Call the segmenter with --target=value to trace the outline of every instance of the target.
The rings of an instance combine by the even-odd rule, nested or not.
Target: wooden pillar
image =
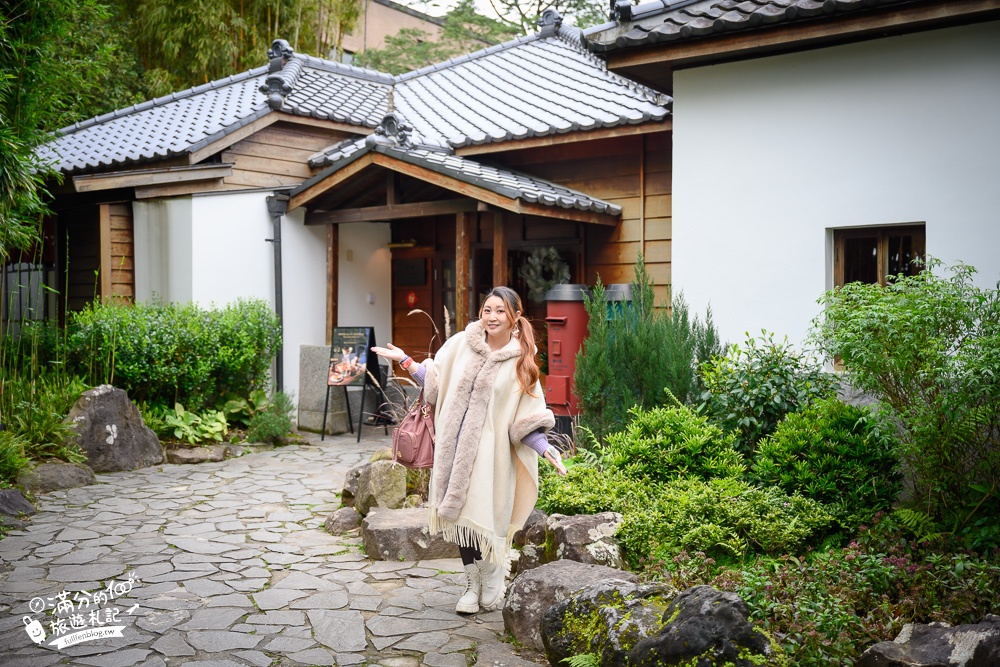
[[[99,245],[100,249],[99,268],[99,294],[104,303],[112,298],[112,254],[110,205],[105,203],[99,205]]]
[[[338,324],[338,301],[339,279],[339,226],[334,224],[327,224],[327,278],[326,341],[327,346],[332,343],[332,331]]]
[[[470,253],[472,224],[476,219],[476,213],[458,213],[456,217],[456,306],[455,322],[456,331],[463,331],[469,322],[469,288],[472,283]]]
[[[496,211],[493,215],[493,286],[503,286],[507,285],[508,278],[507,271],[507,260],[508,250],[507,237],[504,222],[504,216],[502,212]]]

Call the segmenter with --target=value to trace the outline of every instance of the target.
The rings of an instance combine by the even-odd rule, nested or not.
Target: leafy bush
[[[268,370],[281,336],[276,318],[264,301],[241,300],[220,310],[204,310],[194,305],[96,303],[71,316],[67,355],[76,368],[93,384],[110,383],[126,390],[132,400],[162,405],[184,404],[197,412],[211,405],[217,396],[229,393],[244,396],[266,386]]]
[[[0,409],[8,431],[23,439],[25,456],[29,459],[40,460],[52,458],[72,462],[81,462],[86,459],[76,446],[65,442],[73,429],[63,421],[70,408],[88,387],[81,379],[61,373],[52,371],[38,375],[33,381],[29,376],[14,375],[4,378]]]
[[[796,495],[786,495],[777,488],[757,489],[738,479],[677,479],[665,484],[636,479],[615,468],[601,470],[579,464],[571,468],[566,478],[550,475],[542,476],[539,507],[548,513],[581,514],[608,511],[620,512],[624,518],[616,536],[633,565],[648,557],[668,558],[685,550],[699,550],[715,554],[721,558],[738,561],[751,553],[778,553],[798,548],[827,528],[833,518],[819,503]]]
[[[249,441],[256,442],[267,442],[273,444],[280,444],[287,435],[291,433],[294,427],[292,416],[294,406],[290,397],[279,391],[268,404],[254,415],[249,424],[247,436]]]
[[[787,339],[780,343],[775,342],[773,334],[764,333],[759,341],[749,336],[743,348],[732,344],[725,356],[717,356],[700,368],[705,390],[702,396],[709,416],[725,430],[737,433],[737,445],[743,452],[752,452],[757,442],[774,431],[778,423],[786,414],[797,411],[816,400],[834,396],[838,383],[834,376],[823,371],[821,365],[793,348]]]
[[[677,477],[692,476],[704,479],[715,477],[739,477],[746,471],[742,455],[733,448],[733,436],[727,435],[688,407],[679,407],[644,409],[633,408],[630,412],[631,420],[623,430],[608,436],[604,459],[606,464],[622,470],[632,477],[660,481],[668,481]]]
[[[790,493],[798,493],[823,503],[836,517],[842,529],[853,532],[861,523],[869,523],[876,513],[889,507],[900,491],[898,463],[894,455],[895,440],[890,431],[870,410],[847,405],[836,399],[825,399],[797,413],[788,414],[779,424],[775,432],[759,443],[751,468],[751,479],[762,486],[775,485]]]
[[[927,512],[947,530],[958,533],[971,529],[981,517],[994,526],[1000,521],[1000,373],[1000,284],[994,289],[977,288],[972,281],[976,269],[960,263],[941,272],[941,263],[931,260],[926,270],[913,276],[898,276],[885,286],[852,283],[823,295],[824,315],[815,322],[815,337],[830,356],[839,356],[849,370],[852,383],[878,397],[892,412],[902,429],[900,457],[913,475],[914,505]]]
[[[604,286],[599,279],[590,298],[585,297],[585,306],[589,316],[588,335],[576,360],[575,386],[582,412],[582,422],[601,441],[610,433],[625,427],[631,407],[653,408],[671,402],[667,390],[682,403],[694,398],[698,392],[697,365],[719,351],[718,336],[708,311],[704,324],[689,315],[688,307],[681,294],[674,297],[671,309],[656,307],[652,280],[646,271],[641,252],[637,259],[632,287],[632,302],[610,317]]]
[[[173,409],[153,408],[144,415],[144,419],[149,427],[159,436],[194,445],[199,445],[223,441],[228,431],[228,425],[224,412],[216,410],[209,410],[200,414],[186,409],[178,402]]]
[[[29,463],[25,453],[27,442],[24,437],[8,430],[2,430],[0,434],[0,488],[8,488],[13,485],[19,473]]]

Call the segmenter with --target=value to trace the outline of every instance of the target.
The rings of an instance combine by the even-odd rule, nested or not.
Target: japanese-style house
[[[670,98],[608,71],[603,61],[586,50],[583,33],[548,11],[535,34],[397,77],[298,54],[279,39],[270,49],[270,65],[67,127],[43,152],[66,177],[55,202],[49,267],[38,267],[54,285],[69,285],[64,303],[72,310],[93,297],[223,304],[244,296],[269,299],[283,320],[284,346],[277,370],[278,386],[297,391],[300,346],[327,344],[333,326],[374,326],[379,343],[390,340],[420,355],[431,339],[430,321],[406,315],[415,307],[426,312],[453,332],[476,316],[481,294],[495,284],[510,284],[527,296],[532,278],[521,271],[531,259],[536,270],[575,283],[628,283],[638,251],[642,251],[661,298],[666,296],[671,264]],[[544,305],[536,299],[527,310],[543,330]]]
[[[1000,187],[1000,128],[995,115],[1000,103],[1000,0],[675,0],[671,2],[617,3],[618,21],[587,34],[591,49],[606,59],[610,70],[670,94],[673,99],[673,280],[696,312],[710,301],[720,334],[734,343],[764,328],[802,342],[820,308],[816,301],[824,290],[854,280],[884,283],[888,274],[914,270],[910,260],[928,254],[950,264],[959,261],[976,266],[981,286],[994,287],[1000,279]]]

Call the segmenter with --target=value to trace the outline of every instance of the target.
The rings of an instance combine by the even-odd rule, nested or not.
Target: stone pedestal
[[[300,365],[298,399],[298,429],[318,433],[322,431],[323,423],[323,411],[326,398],[330,348],[326,346],[301,345],[300,350]],[[330,391],[330,399],[326,422],[326,433],[331,435],[345,433],[350,431],[344,397],[344,390],[340,387],[332,387]],[[360,390],[348,390],[350,394],[360,394]],[[356,424],[357,412],[351,412]]]

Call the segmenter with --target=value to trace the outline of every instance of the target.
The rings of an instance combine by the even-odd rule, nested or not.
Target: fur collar
[[[502,348],[494,352],[490,348],[486,340],[486,333],[481,321],[477,319],[469,324],[465,329],[466,339],[470,347],[479,355],[490,358],[498,362],[501,362],[511,358],[521,356],[520,344],[517,338],[512,336],[510,341]]]

